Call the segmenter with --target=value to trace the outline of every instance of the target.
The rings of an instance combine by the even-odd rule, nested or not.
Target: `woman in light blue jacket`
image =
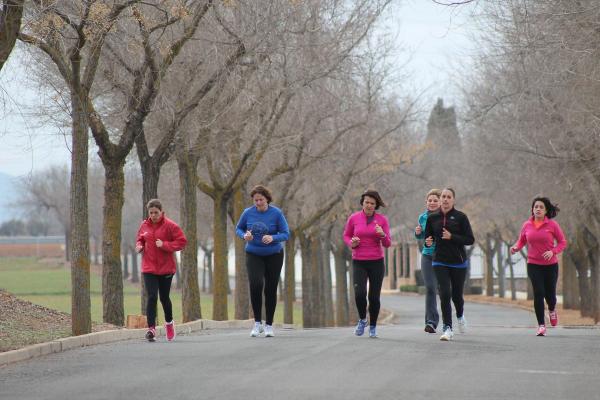
[[[435,250],[435,245],[430,247],[422,246],[421,269],[426,289],[425,329],[424,330],[429,333],[435,333],[439,320],[439,314],[437,308],[436,294],[437,292],[437,280],[432,265],[432,257]],[[426,200],[426,211],[419,216],[418,225],[415,229],[415,237],[418,239],[425,239],[425,229],[428,215],[438,211],[440,206],[440,199],[441,191],[438,189],[432,189],[427,193]]]

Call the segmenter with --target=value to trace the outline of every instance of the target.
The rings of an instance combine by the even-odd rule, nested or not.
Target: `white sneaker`
[[[271,325],[265,325],[264,331],[265,333],[265,337],[274,337],[274,333],[273,328]]]
[[[261,322],[255,322],[255,324],[251,332],[251,337],[256,337],[260,335],[260,334],[264,332],[264,329]]]
[[[466,331],[467,326],[467,322],[464,316],[464,314],[462,317],[458,318],[458,324],[459,332],[461,333],[465,333]]]
[[[441,341],[448,341],[452,340],[453,336],[453,333],[452,328],[448,327],[445,327],[443,333],[440,338]]]

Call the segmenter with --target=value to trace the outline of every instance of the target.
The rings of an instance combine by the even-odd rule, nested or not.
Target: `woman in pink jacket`
[[[369,335],[372,339],[377,337],[376,328],[377,320],[380,308],[380,296],[385,270],[383,248],[391,245],[388,220],[384,215],[374,212],[385,205],[377,191],[368,190],[361,195],[360,202],[362,210],[353,214],[349,217],[345,227],[343,237],[344,241],[352,250],[354,288],[355,294],[355,300],[360,320],[355,329],[356,336],[363,336],[367,323],[366,315],[367,309],[367,297],[369,306]],[[367,280],[369,284],[368,297],[367,295]]]
[[[181,250],[185,247],[187,240],[181,228],[173,221],[167,218],[164,214],[160,200],[152,199],[147,203],[148,218],[142,222],[137,234],[136,245],[137,252],[142,254],[142,273],[147,294],[147,316],[148,330],[145,336],[149,341],[154,341],[156,336],[156,327],[157,301],[160,297],[165,316],[165,329],[167,341],[172,341],[176,334],[172,311],[172,304],[169,296],[172,278],[176,271],[175,252]]]
[[[512,254],[519,252],[526,244],[528,249],[527,266],[527,271],[533,287],[534,295],[534,307],[538,323],[537,336],[546,336],[546,330],[544,308],[544,299],[548,306],[551,326],[556,326],[558,322],[558,317],[556,309],[556,288],[558,277],[558,261],[557,257],[565,248],[567,243],[559,224],[553,220],[559,210],[557,206],[552,204],[547,197],[537,197],[533,200],[531,210],[532,216],[523,224],[518,241],[511,249]]]

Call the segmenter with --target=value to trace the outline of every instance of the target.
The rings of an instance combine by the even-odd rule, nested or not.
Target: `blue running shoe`
[[[378,336],[376,330],[376,326],[371,325],[369,328],[369,334],[370,338],[377,338]]]
[[[367,324],[367,320],[365,319],[359,319],[358,323],[355,329],[355,335],[357,336],[361,336],[363,335]]]

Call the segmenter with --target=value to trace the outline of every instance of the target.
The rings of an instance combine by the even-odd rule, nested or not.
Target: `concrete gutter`
[[[143,339],[146,329],[120,329],[97,332],[54,340],[50,342],[42,343],[29,346],[23,348],[0,353],[0,365],[22,361],[37,357],[69,350],[82,347],[106,343],[136,339]],[[251,329],[254,319],[242,320],[218,321],[202,319],[182,324],[175,325],[177,334],[187,334],[197,331],[215,329]],[[164,335],[164,327],[157,327],[157,335]]]

